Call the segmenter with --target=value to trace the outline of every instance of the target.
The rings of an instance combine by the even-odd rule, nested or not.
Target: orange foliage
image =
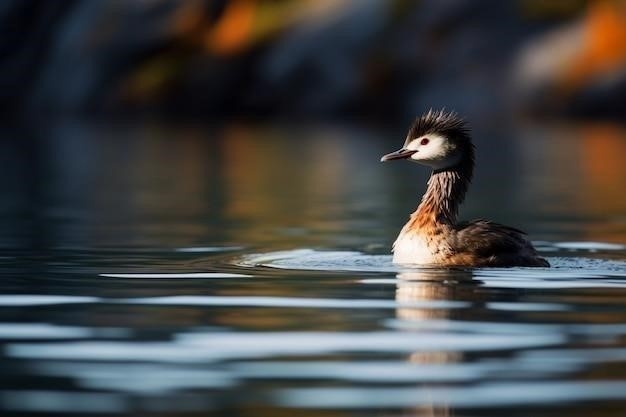
[[[252,0],[233,0],[228,3],[223,15],[216,25],[213,30],[208,33],[206,39],[206,45],[209,50],[217,54],[224,55],[230,55],[242,51],[248,44],[252,36],[256,5],[256,2]]]
[[[585,31],[585,40],[579,55],[570,68],[565,77],[563,85],[567,90],[577,89],[590,78],[608,73],[621,67],[626,63],[626,6],[622,0],[596,0],[590,4],[584,23]]]

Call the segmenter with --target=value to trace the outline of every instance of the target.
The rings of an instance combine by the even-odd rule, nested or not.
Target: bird
[[[430,167],[432,172],[427,184],[427,189],[418,206],[400,232],[392,247],[394,264],[430,265],[444,267],[550,267],[549,263],[539,255],[523,231],[488,220],[480,219],[467,222],[457,222],[458,210],[464,200],[473,176],[475,161],[475,150],[467,122],[454,112],[432,109],[416,119],[409,129],[403,148],[383,156],[380,161],[406,160]]]

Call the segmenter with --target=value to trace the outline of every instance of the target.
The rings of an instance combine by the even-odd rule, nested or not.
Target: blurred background
[[[428,172],[410,164],[380,165],[379,156],[398,147],[412,118],[432,107],[455,110],[470,121],[479,148],[476,181],[463,212],[464,217],[487,216],[528,228],[539,238],[563,239],[563,229],[600,240],[623,241],[626,235],[625,163],[626,147],[626,1],[616,0],[458,0],[436,1],[390,0],[77,0],[71,1],[5,0],[0,8],[0,96],[2,147],[0,151],[0,241],[12,248],[24,239],[30,247],[60,246],[67,239],[79,246],[89,244],[172,246],[213,240],[247,244],[255,240],[297,243],[303,232],[282,234],[276,229],[344,227],[330,239],[335,243],[355,234],[351,220],[359,216],[376,219],[380,233],[369,238],[386,246],[415,204]]]
[[[497,118],[501,112],[523,112],[549,116],[623,118],[626,111],[626,6],[622,0],[552,0],[479,1],[459,0],[433,1],[398,0],[134,0],[41,2],[36,0],[6,0],[0,10],[1,89],[0,104],[5,115],[113,115],[126,118],[145,116],[213,121],[237,118],[265,120],[296,117],[309,120],[352,119],[384,122],[409,120],[426,108],[444,106],[474,118]]]

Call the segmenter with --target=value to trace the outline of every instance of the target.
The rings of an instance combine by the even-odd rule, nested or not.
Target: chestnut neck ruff
[[[411,217],[415,223],[413,227],[424,228],[438,224],[453,225],[456,223],[459,207],[464,200],[467,191],[471,182],[474,166],[474,156],[473,145],[469,144],[463,151],[463,156],[460,162],[455,166],[448,168],[434,171],[428,181],[427,189],[418,207]]]

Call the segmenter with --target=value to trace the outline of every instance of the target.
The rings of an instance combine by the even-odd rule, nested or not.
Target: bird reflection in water
[[[396,308],[396,318],[403,329],[417,332],[426,330],[432,333],[431,326],[443,321],[457,318],[468,313],[467,309],[458,309],[451,306],[445,307],[445,302],[468,301],[481,301],[476,299],[477,293],[475,289],[480,285],[480,281],[475,281],[470,270],[461,270],[434,269],[432,270],[408,271],[397,274],[398,281],[395,298],[400,307]],[[421,388],[427,393],[431,387],[434,395],[429,404],[425,401],[411,410],[409,415],[423,417],[449,417],[455,415],[454,410],[444,396],[440,395],[442,384],[434,383]],[[408,356],[407,361],[414,365],[435,366],[453,366],[464,361],[464,354],[458,351],[442,350],[415,351]],[[413,304],[431,304],[435,302],[443,302],[442,308],[436,308],[404,307]]]

